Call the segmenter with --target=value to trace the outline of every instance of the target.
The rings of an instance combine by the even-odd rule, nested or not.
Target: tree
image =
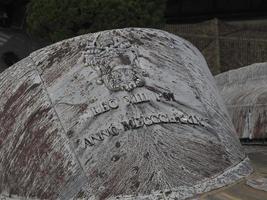
[[[166,0],[31,0],[28,5],[27,14],[27,23],[29,32],[37,36],[48,39],[53,42],[78,35],[90,32],[94,32],[109,29],[128,27],[157,27],[164,22],[164,13]]]

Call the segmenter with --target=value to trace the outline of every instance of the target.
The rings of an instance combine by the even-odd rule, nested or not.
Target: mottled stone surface
[[[60,42],[35,52],[0,75],[0,194],[12,199],[17,197],[47,199],[68,199],[72,198],[109,199],[119,198],[124,199],[184,199],[231,183],[251,173],[249,161],[243,152],[230,119],[218,93],[212,76],[203,57],[195,47],[183,39],[163,31],[148,29],[134,29],[130,28],[89,34]]]
[[[249,185],[249,186],[259,190],[262,190],[267,192],[267,178],[260,178],[256,179],[257,178],[253,179],[248,179],[247,181],[247,185]]]
[[[267,63],[258,63],[252,65],[240,68],[236,70],[231,70],[227,72],[220,74],[215,77],[217,82],[218,87],[227,107],[235,127],[240,138],[261,139],[267,139]]]

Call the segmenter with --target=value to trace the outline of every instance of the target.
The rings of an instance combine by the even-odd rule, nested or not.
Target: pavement
[[[267,187],[267,146],[251,146],[245,145],[247,146],[243,146],[249,157],[251,161],[254,168],[254,172],[250,176],[245,179],[243,179],[236,183],[226,187],[207,193],[201,195],[197,200],[267,200],[267,191],[266,193]]]

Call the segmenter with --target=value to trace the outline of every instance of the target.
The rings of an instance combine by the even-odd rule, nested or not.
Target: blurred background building
[[[167,23],[164,29],[181,36],[187,39],[199,48],[204,55],[210,67],[213,74],[217,74],[232,69],[258,62],[267,62],[267,1],[261,0],[207,0],[203,1],[191,0],[168,0],[166,16]]]
[[[213,74],[217,74],[232,69],[258,62],[263,62],[267,61],[267,1],[261,0],[189,0],[167,0],[165,12],[165,25],[159,26],[163,29],[178,35],[188,40],[198,47],[205,57]],[[28,34],[26,22],[26,7],[30,0],[0,0],[0,71],[1,71],[21,59],[27,56],[31,52],[50,43],[42,41],[38,38]]]

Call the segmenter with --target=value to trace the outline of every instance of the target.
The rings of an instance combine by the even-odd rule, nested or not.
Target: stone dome
[[[185,199],[194,195],[227,185],[251,173],[249,161],[242,149],[229,116],[216,88],[215,82],[202,55],[194,46],[184,39],[160,30],[135,28],[106,31],[80,36],[57,43],[37,51],[0,74],[0,194],[9,198],[48,199],[150,199],[168,198]]]
[[[216,76],[216,79],[219,90],[223,98],[237,132],[238,136],[242,139],[263,140],[267,140],[267,63],[255,63],[255,64],[226,72],[220,74]]]

